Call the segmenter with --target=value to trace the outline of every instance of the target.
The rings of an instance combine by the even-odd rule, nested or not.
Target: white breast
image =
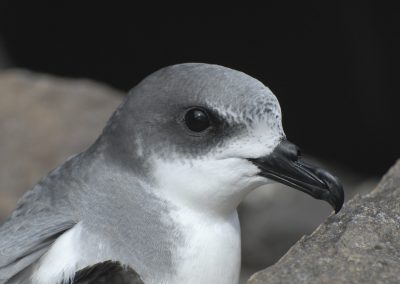
[[[183,210],[178,213],[180,216],[174,220],[179,220],[184,228],[184,246],[180,248],[176,254],[175,259],[177,266],[177,275],[167,283],[211,283],[220,284],[227,283],[231,284],[238,283],[240,270],[241,256],[240,225],[236,211],[226,218],[209,218],[209,216],[200,215]]]
[[[241,257],[240,226],[236,210],[229,216],[221,217],[211,216],[184,209],[175,212],[174,221],[179,222],[185,243],[172,254],[175,268],[169,279],[165,278],[163,283],[209,283],[222,284],[226,283],[233,284],[238,283],[239,277]],[[59,283],[63,280],[67,282],[74,274],[78,270],[102,261],[108,260],[105,250],[106,244],[96,243],[99,254],[95,254],[91,251],[81,247],[83,235],[83,225],[79,223],[58,238],[48,251],[39,261],[32,276],[32,284],[42,284]],[[146,283],[153,284],[152,279],[144,279]]]
[[[83,239],[88,237],[84,232],[83,223],[79,223],[56,239],[46,254],[43,255],[35,266],[33,274],[31,278],[33,284],[49,284],[67,282],[74,277],[75,272],[83,268],[109,259],[104,249],[107,245],[100,241],[96,241],[94,249],[91,250],[87,248],[87,243],[83,242]]]
[[[79,240],[81,232],[81,224],[77,224],[58,238],[46,254],[42,256],[40,260],[36,266],[36,270],[32,276],[32,282],[36,284],[58,283],[62,280],[67,281],[70,277],[74,275],[81,258],[79,246]]]

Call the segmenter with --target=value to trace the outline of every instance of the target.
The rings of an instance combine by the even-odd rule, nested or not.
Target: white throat
[[[187,208],[200,213],[214,215],[219,218],[233,214],[239,204],[249,192],[265,183],[265,179],[257,176],[259,169],[243,159],[235,158],[228,158],[219,160],[201,159],[194,160],[174,159],[168,161],[159,159],[154,161],[155,193],[161,198],[167,200],[178,207]]]

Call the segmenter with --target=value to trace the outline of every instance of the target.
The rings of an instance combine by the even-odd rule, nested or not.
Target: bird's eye
[[[210,122],[209,118],[207,114],[204,110],[197,108],[192,108],[194,109],[190,109],[185,115],[185,118],[184,118],[186,126],[192,131],[197,132],[201,132],[205,130],[209,127],[210,127]]]

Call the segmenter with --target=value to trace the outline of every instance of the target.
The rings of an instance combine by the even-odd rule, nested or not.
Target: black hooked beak
[[[342,186],[339,180],[326,171],[322,169],[306,164],[301,160],[300,151],[298,147],[286,140],[282,140],[270,155],[263,157],[249,160],[255,164],[261,171],[259,175],[276,181],[304,192],[317,199],[324,200],[328,202],[334,209],[336,214],[342,207],[344,200],[344,194]]]

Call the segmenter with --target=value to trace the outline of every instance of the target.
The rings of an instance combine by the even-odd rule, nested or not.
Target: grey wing
[[[65,214],[60,214],[60,210],[55,210],[47,198],[42,198],[43,192],[40,188],[34,188],[24,196],[11,216],[0,228],[0,283],[4,283],[14,277],[14,280],[17,275],[27,269],[30,265],[34,263],[48,250],[50,246],[58,236],[75,225],[76,223]]]

